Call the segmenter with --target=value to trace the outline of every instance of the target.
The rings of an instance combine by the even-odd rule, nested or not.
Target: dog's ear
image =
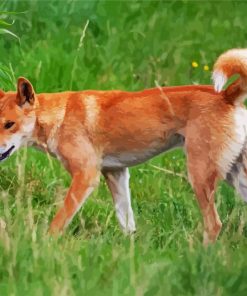
[[[23,106],[26,103],[33,105],[34,104],[35,96],[32,84],[25,78],[24,77],[20,77],[18,78],[17,87],[17,103],[19,106]]]

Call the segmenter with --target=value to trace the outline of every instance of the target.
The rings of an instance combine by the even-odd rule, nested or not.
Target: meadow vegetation
[[[48,226],[56,210],[60,205],[70,183],[70,177],[57,160],[32,148],[25,148],[0,165],[0,295],[143,295],[147,296],[162,295],[247,295],[247,207],[232,189],[222,182],[217,189],[217,205],[223,224],[223,229],[218,241],[206,249],[202,245],[202,219],[192,190],[187,181],[185,156],[180,148],[131,169],[131,179],[132,203],[136,219],[137,231],[134,237],[125,237],[119,229],[110,195],[103,180],[98,188],[75,218],[63,236],[58,239],[51,238],[47,233]],[[12,1],[2,0],[0,4],[0,27],[10,30],[20,38],[5,33],[0,35],[0,87],[6,90],[14,90],[17,77],[25,75],[33,84],[36,92],[56,92],[65,90],[104,89],[136,90],[160,85],[211,84],[210,71],[217,56],[227,49],[235,47],[246,47],[247,33],[247,3],[240,1],[78,1],[71,0],[63,1]],[[3,11],[18,12],[6,15]]]

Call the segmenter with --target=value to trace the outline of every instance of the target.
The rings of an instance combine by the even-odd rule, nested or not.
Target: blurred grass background
[[[192,191],[186,179],[185,157],[180,149],[155,158],[147,163],[131,169],[131,181],[132,200],[137,226],[137,232],[134,238],[124,237],[119,229],[111,199],[103,180],[100,186],[77,215],[62,238],[54,239],[47,235],[47,228],[57,208],[61,203],[70,182],[70,177],[56,160],[33,149],[23,149],[0,166],[0,295],[205,295],[247,295],[247,229],[246,224],[247,213],[246,206],[228,185],[220,184],[217,194],[217,204],[223,224],[223,231],[217,243],[207,249],[202,248],[202,220]],[[9,30],[18,36],[19,40],[10,34],[0,34],[0,81],[2,89],[13,90],[18,76],[25,76],[32,82],[37,92],[53,92],[66,90],[101,89],[136,90],[155,86],[155,80],[161,85],[210,84],[210,71],[217,56],[225,50],[235,47],[246,47],[247,3],[239,1],[65,1],[13,1],[1,0],[0,11],[17,12],[9,15],[0,12],[0,19],[12,25],[0,23],[1,27]]]

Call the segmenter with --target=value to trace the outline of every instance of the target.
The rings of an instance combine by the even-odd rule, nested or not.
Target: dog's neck
[[[65,108],[57,109],[54,107],[47,105],[47,102],[44,102],[45,94],[41,94],[37,96],[37,100],[35,108],[36,120],[33,132],[32,139],[32,146],[36,147],[44,151],[49,153],[54,154],[56,149],[55,146],[57,145],[56,138],[59,128],[63,121],[65,112]]]

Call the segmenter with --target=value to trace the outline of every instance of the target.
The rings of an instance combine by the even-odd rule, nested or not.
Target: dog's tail
[[[243,101],[247,96],[247,49],[233,49],[221,54],[215,63],[212,78],[214,83],[214,87],[216,92],[221,92],[228,79],[235,74],[239,74],[240,76],[238,79],[227,87],[223,95],[232,103]]]

